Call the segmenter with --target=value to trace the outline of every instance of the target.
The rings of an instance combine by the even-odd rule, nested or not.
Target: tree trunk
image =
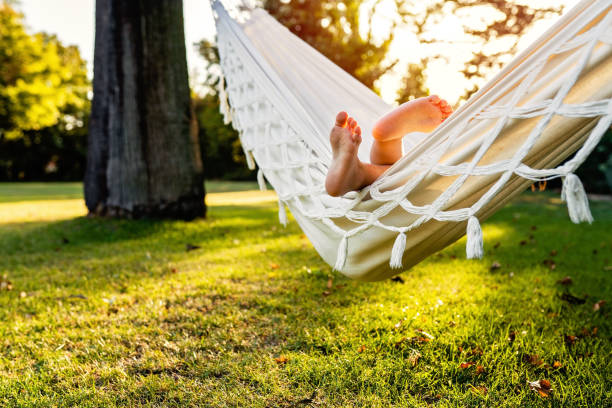
[[[97,0],[94,66],[94,92],[88,144],[87,167],[84,186],[86,204],[91,214],[125,217],[156,217],[190,219],[205,216],[203,172],[197,133],[197,121],[194,127],[188,80],[181,0]]]

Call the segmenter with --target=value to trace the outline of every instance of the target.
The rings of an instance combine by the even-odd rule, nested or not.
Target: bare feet
[[[334,196],[340,196],[348,192],[360,189],[364,180],[361,164],[357,156],[358,148],[361,142],[361,130],[354,119],[349,117],[346,112],[341,112],[337,115],[335,124],[330,134],[330,140],[333,156],[331,165],[326,178],[326,189],[329,195]]]
[[[453,111],[451,107],[447,102],[436,95],[432,95],[427,97],[416,99],[403,104],[378,120],[374,126],[372,133],[374,138],[379,141],[389,141],[395,139],[400,139],[409,132],[431,132],[445,120]]]

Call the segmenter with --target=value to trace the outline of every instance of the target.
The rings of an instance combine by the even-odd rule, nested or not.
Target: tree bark
[[[182,0],[97,0],[93,96],[88,145],[87,166],[84,186],[86,204],[91,214],[125,217],[155,217],[189,219],[205,216],[203,173],[196,123],[194,127],[187,70],[182,8]]]

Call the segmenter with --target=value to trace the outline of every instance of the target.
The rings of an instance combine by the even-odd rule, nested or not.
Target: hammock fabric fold
[[[279,195],[279,220],[286,224],[285,205],[289,208],[302,229],[325,261],[347,276],[366,281],[386,279],[408,268],[467,234],[466,252],[469,259],[484,255],[480,223],[535,181],[563,177],[563,194],[572,222],[592,221],[584,188],[574,172],[596,146],[612,124],[612,17],[610,0],[584,0],[564,16],[528,49],[523,52],[431,134],[409,134],[404,139],[404,156],[371,186],[336,199],[325,194],[324,182],[331,156],[328,136],[336,113],[345,109],[360,122],[364,136],[358,157],[368,162],[373,122],[392,108],[374,93],[289,31],[261,9],[251,10],[243,23],[233,19],[220,2],[214,1],[221,66],[225,78],[220,81],[221,111],[238,131],[250,168],[259,167],[258,180],[264,189],[266,178]]]

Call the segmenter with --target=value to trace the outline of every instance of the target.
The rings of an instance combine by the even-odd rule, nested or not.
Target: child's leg
[[[410,132],[431,132],[445,119],[452,113],[452,109],[448,103],[435,95],[417,99],[405,103],[390,112],[377,121],[372,131],[374,141],[370,155],[372,164],[387,165],[395,163],[402,155],[402,137]]]

